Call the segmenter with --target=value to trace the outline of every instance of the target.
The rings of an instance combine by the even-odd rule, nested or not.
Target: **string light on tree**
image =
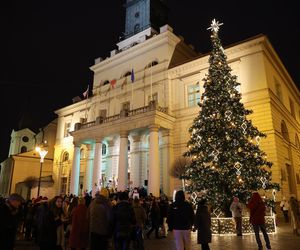
[[[190,164],[186,171],[185,175],[188,185],[186,190],[192,194],[193,192],[198,193],[206,189],[205,195],[195,198],[198,199],[206,198],[215,211],[227,211],[233,196],[237,196],[242,203],[247,203],[252,191],[261,189],[262,187],[267,190],[279,189],[279,184],[272,183],[270,170],[272,163],[266,160],[264,152],[259,147],[262,138],[267,136],[258,130],[247,117],[253,112],[245,108],[242,102],[242,94],[238,91],[240,83],[237,80],[237,76],[231,74],[232,70],[228,64],[226,55],[219,38],[220,27],[224,24],[214,19],[208,29],[211,31],[212,50],[209,59],[209,66],[208,71],[203,80],[203,91],[201,96],[201,100],[206,100],[199,104],[200,108],[189,131],[191,135],[184,156],[190,158]],[[215,216],[221,216],[218,212]],[[252,143],[255,139],[256,143]],[[260,180],[264,180],[263,184]],[[271,205],[275,203],[270,202]]]

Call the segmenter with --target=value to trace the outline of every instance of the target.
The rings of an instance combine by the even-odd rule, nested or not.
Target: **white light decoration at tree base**
[[[211,220],[211,230],[213,235],[236,235],[235,223],[233,218],[229,217],[230,218],[222,217],[212,217]],[[267,233],[277,233],[275,215],[271,215],[269,216],[265,216],[265,222]],[[245,235],[250,234],[254,234],[253,228],[249,220],[251,218],[247,217],[243,217],[242,220],[242,233]]]

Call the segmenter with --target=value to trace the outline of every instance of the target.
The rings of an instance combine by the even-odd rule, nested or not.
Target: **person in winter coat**
[[[23,199],[20,195],[16,194],[11,194],[6,201],[0,204],[0,249],[3,250],[13,250],[14,248],[15,238],[17,233],[17,229],[19,221],[19,216],[18,209],[21,204],[23,200]]]
[[[242,205],[237,197],[235,197],[234,196],[233,201],[230,206],[230,210],[232,213],[232,217],[233,217],[235,221],[236,231],[237,236],[242,236]]]
[[[160,197],[159,208],[160,206],[161,222],[161,231],[162,237],[167,237],[168,233],[168,226],[166,220],[167,222],[167,217],[168,213],[169,205],[167,196],[163,195]]]
[[[119,199],[117,204],[113,207],[114,223],[114,238],[115,250],[128,250],[130,246],[130,243],[133,229],[136,224],[136,220],[134,211],[131,204],[128,201],[128,193],[126,192],[120,192],[118,196]]]
[[[87,218],[89,227],[90,237],[90,250],[96,250],[101,249],[105,250],[108,249],[109,238],[111,238],[112,233],[112,229],[113,217],[111,205],[108,199],[108,193],[101,192],[101,193],[97,192],[94,199],[90,204],[88,208],[87,214]]]
[[[264,218],[265,214],[265,209],[266,211],[265,205],[261,197],[258,192],[254,192],[247,206],[249,208],[250,212],[250,223],[252,224],[255,234],[256,240],[259,250],[263,249],[262,248],[262,243],[259,234],[260,229],[262,233],[265,241],[267,250],[271,249],[270,243],[268,235],[266,231],[265,220]]]
[[[79,198],[78,201],[78,206],[72,210],[71,221],[71,230],[69,240],[69,245],[71,249],[72,250],[76,250],[77,248],[83,250],[87,248],[88,244],[88,221],[86,220],[87,216],[87,208],[85,204],[85,199],[83,198]]]
[[[211,218],[210,214],[206,205],[206,201],[205,199],[198,201],[198,204],[195,218],[194,227],[193,231],[197,230],[197,243],[202,245],[201,246],[202,250],[209,250],[209,243],[211,243],[212,236],[211,229]]]
[[[151,226],[150,230],[148,231],[146,235],[149,240],[150,238],[150,236],[153,231],[155,231],[155,235],[156,239],[161,239],[161,237],[159,235],[159,227],[161,219],[160,208],[158,202],[155,198],[153,198],[151,204],[150,212]]]
[[[35,219],[37,242],[40,248],[40,250],[52,250],[56,249],[57,237],[57,227],[58,227],[63,224],[62,223],[61,221],[56,219],[53,212],[50,208],[48,201],[49,200],[43,199],[38,202],[38,206],[36,210]]]
[[[176,250],[191,250],[191,230],[194,223],[194,219],[195,215],[191,204],[185,200],[185,196],[184,191],[180,190],[175,193],[175,203],[171,204],[168,212],[167,223],[168,223],[169,231],[173,231],[176,246]]]
[[[136,224],[134,233],[133,238],[134,242],[133,243],[134,249],[139,250],[144,250],[144,243],[143,236],[143,232],[147,217],[145,210],[142,206],[141,207],[140,200],[137,198],[136,197],[133,201],[133,208],[135,215],[136,220]]]

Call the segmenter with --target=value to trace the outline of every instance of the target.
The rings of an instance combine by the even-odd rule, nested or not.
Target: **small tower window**
[[[140,14],[141,13],[137,12],[135,14],[135,18],[139,18]]]
[[[140,24],[136,24],[134,27],[134,33],[138,33],[140,29]]]

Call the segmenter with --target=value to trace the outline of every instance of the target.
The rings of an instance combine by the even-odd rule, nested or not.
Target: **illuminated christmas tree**
[[[212,31],[211,38],[213,48],[209,58],[209,65],[208,73],[204,79],[204,90],[199,105],[201,109],[192,126],[189,131],[191,136],[188,145],[188,150],[183,155],[191,160],[186,172],[185,178],[188,184],[187,190],[194,195],[201,193],[215,209],[220,209],[225,212],[235,195],[239,197],[240,201],[246,203],[254,190],[279,190],[279,185],[271,182],[271,174],[270,170],[272,163],[268,161],[266,155],[259,147],[260,139],[267,136],[258,130],[247,117],[252,111],[246,109],[241,101],[241,95],[238,88],[237,76],[231,74],[232,70],[227,62],[227,58],[218,35],[219,28],[222,24],[213,19],[210,29]]]

